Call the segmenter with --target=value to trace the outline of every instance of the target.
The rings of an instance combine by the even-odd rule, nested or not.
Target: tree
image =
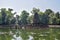
[[[27,17],[28,19],[29,13],[27,11],[23,10],[20,17],[22,19],[20,21],[22,25],[24,25],[28,24]]]
[[[46,9],[45,13],[49,15],[50,14],[54,12],[50,9]]]
[[[45,12],[40,12],[42,11],[39,12],[40,24],[44,24],[45,25],[49,24],[49,15]]]
[[[2,16],[0,11],[0,24],[2,24]]]
[[[53,17],[52,24],[56,25],[57,24],[57,20],[58,19],[54,18]]]
[[[58,12],[55,14],[56,18],[56,23],[59,24],[60,24],[60,13]]]
[[[41,23],[45,25],[49,24],[49,16],[47,14],[43,14],[41,19]]]
[[[10,22],[10,24],[15,24],[16,23],[16,19],[17,18],[13,17]]]
[[[44,25],[49,24],[60,24],[60,13],[59,12],[53,13],[55,12],[50,9],[46,9],[46,11],[45,12],[41,12],[40,9],[34,8],[32,10],[32,15],[28,15],[30,14],[28,12],[24,10],[22,11],[20,17],[18,14],[15,18],[14,15],[17,13],[15,12],[13,13],[12,11],[14,10],[10,8],[9,7],[7,11],[6,8],[1,8],[0,11],[0,24],[4,25],[5,24],[9,25],[10,24],[15,24],[16,23],[16,19],[17,17],[18,24],[22,25],[31,24],[32,23],[36,25],[37,24],[46,24]]]
[[[6,24],[11,24],[11,20],[14,19],[14,13],[12,13],[13,9],[9,8],[8,9],[6,12],[7,16],[6,20]]]
[[[47,21],[48,24],[52,24],[53,22],[52,23],[53,18],[52,17],[54,16],[54,12],[50,9],[46,9],[45,13],[47,16],[46,20],[47,18],[46,22]]]
[[[2,24],[6,24],[6,9],[4,8],[1,9],[2,20]]]
[[[14,13],[12,13],[13,9],[8,8],[8,10],[5,9],[7,8],[1,8],[1,13],[0,11],[1,15],[0,13],[1,17],[1,21],[2,19],[1,24],[10,24],[13,17],[14,17]]]
[[[56,16],[59,20],[60,16],[59,11],[58,13],[57,11]]]
[[[29,24],[33,23],[33,16],[35,15],[30,15],[28,18],[28,22]]]
[[[34,14],[33,19],[33,24],[36,24],[34,25],[39,24],[40,24],[39,13],[38,15],[39,9],[35,8],[33,8],[32,13]]]

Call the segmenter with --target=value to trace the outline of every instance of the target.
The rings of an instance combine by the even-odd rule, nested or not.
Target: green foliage
[[[33,24],[36,24],[34,25],[39,24],[40,24],[40,20],[38,12],[39,12],[39,9],[35,8],[33,8],[32,13],[34,14],[33,17]]]
[[[6,9],[4,8],[1,9],[2,20],[2,24],[6,24]]]
[[[0,21],[1,23],[0,24],[4,25],[12,23],[10,22],[14,16],[14,14],[12,12],[13,9],[10,9],[10,7],[7,11],[6,8],[1,8],[0,17]]]
[[[54,12],[50,9],[46,9],[45,13],[49,15],[50,14]]]
[[[28,19],[29,13],[27,11],[23,10],[20,17],[22,19],[20,20],[22,25],[24,25],[28,24],[27,17]]]
[[[58,12],[55,13],[55,12],[50,9],[46,9],[45,12],[40,11],[40,9],[34,8],[33,8],[31,12],[33,13],[30,15],[29,14],[26,10],[24,10],[22,11],[20,17],[18,14],[15,18],[14,16],[16,13],[17,12],[12,13],[13,9],[9,8],[8,9],[7,11],[6,8],[1,8],[0,11],[0,24],[3,24],[1,25],[5,24],[9,25],[7,24],[15,24],[16,22],[17,21],[18,21],[18,24],[24,25],[34,23],[39,24],[37,23],[42,24],[60,24],[60,13]],[[16,19],[17,17],[17,20]]]
[[[33,23],[33,16],[35,15],[30,15],[28,18],[28,22],[29,24]]]
[[[36,8],[32,8],[34,9],[31,11],[34,15],[34,13],[38,13],[40,10]]]

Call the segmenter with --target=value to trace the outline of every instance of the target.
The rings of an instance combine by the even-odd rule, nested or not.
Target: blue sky
[[[31,11],[33,7],[39,8],[41,11],[44,11],[49,8],[50,9],[51,9],[56,12],[59,11],[60,13],[60,0],[0,0],[0,8],[13,8],[15,12],[16,11],[19,15],[22,10],[27,10],[29,13]]]

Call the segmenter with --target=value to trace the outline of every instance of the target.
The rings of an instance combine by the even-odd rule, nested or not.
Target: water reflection
[[[29,35],[29,39],[27,40],[33,40],[34,39],[33,36]]]
[[[22,37],[21,36],[17,36],[16,33],[14,36],[13,34],[13,39],[11,40],[22,40]]]
[[[17,31],[16,30],[15,34],[14,34],[12,39],[10,40],[23,40],[21,36],[20,35],[21,32]],[[10,33],[12,33],[11,31]]]

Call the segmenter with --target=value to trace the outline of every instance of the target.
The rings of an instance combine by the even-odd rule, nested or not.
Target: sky
[[[0,0],[0,8],[11,8],[15,11],[16,11],[19,16],[22,10],[25,10],[30,13],[33,7],[39,8],[41,11],[45,11],[47,9],[51,9],[56,12],[59,11],[60,13],[60,0]]]

